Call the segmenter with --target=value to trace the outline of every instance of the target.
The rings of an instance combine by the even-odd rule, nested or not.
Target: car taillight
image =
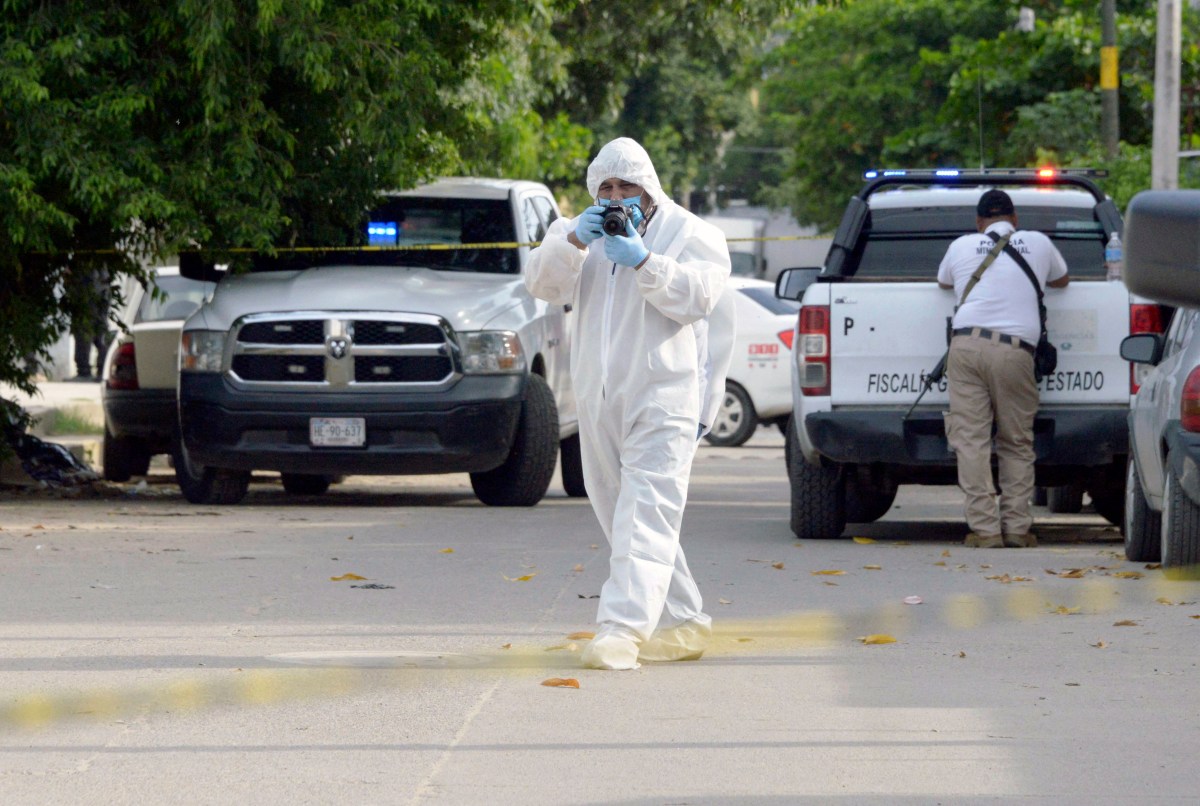
[[[1130,305],[1130,334],[1143,333],[1163,333],[1165,329],[1161,305],[1155,304],[1146,304],[1139,303]],[[1154,368],[1150,365],[1130,363],[1130,395],[1136,394],[1145,376]]]
[[[118,347],[111,364],[109,373],[106,383],[107,388],[123,390],[139,390],[135,356],[135,347],[133,342],[126,342]]]
[[[1183,429],[1190,432],[1200,432],[1200,366],[1191,370],[1183,386],[1181,401],[1181,424]]]
[[[779,339],[789,350],[793,349],[793,343],[795,330],[790,329],[788,330],[781,331],[777,334]]]
[[[830,313],[829,306],[813,306],[802,306],[799,316],[798,336],[800,340],[798,354],[799,383],[803,396],[826,396],[830,394],[831,369],[830,364]]]

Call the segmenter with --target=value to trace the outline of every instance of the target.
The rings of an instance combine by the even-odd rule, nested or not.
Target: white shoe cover
[[[638,657],[638,643],[627,630],[606,624],[600,631],[584,648],[581,654],[581,663],[586,668],[605,670],[631,670],[639,668]]]
[[[698,619],[691,620],[675,627],[655,631],[639,650],[639,660],[652,662],[663,662],[696,660],[700,658],[707,647],[712,634],[711,621],[706,615]]]

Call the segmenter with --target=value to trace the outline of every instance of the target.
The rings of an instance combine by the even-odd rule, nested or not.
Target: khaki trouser
[[[957,455],[958,483],[965,495],[965,516],[971,531],[979,535],[1025,535],[1032,526],[1031,505],[1034,483],[1033,425],[1039,401],[1031,354],[1018,346],[965,333],[952,339],[947,367],[950,407],[946,422],[947,441]],[[991,465],[993,423],[999,472],[1000,500],[997,508]]]

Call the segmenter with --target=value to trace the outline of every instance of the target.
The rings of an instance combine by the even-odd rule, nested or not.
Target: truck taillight
[[[117,390],[138,390],[139,386],[137,374],[134,342],[126,342],[118,347],[111,363],[106,383],[107,388]]]
[[[777,335],[780,340],[789,350],[793,349],[793,346],[795,331],[790,329],[788,330],[780,331]]]
[[[1183,386],[1181,401],[1181,425],[1184,430],[1191,432],[1200,432],[1200,366],[1191,370]]]
[[[1130,305],[1130,335],[1138,333],[1163,333],[1165,329],[1161,305],[1155,304],[1148,304],[1136,303]],[[1153,369],[1150,365],[1130,363],[1130,395],[1136,394],[1144,378]]]
[[[828,396],[830,392],[830,313],[829,306],[802,306],[799,316],[798,336],[799,340],[797,355],[799,375],[799,383],[803,396]]]

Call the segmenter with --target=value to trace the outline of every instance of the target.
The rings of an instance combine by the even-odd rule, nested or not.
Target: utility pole
[[[1102,107],[1101,135],[1106,158],[1112,160],[1117,158],[1120,134],[1119,123],[1119,62],[1116,41],[1115,0],[1102,0],[1101,6],[1102,22],[1102,39],[1100,55],[1100,80]]]
[[[1157,25],[1157,41],[1155,67],[1151,183],[1153,189],[1176,189],[1178,185],[1180,122],[1181,44],[1181,12],[1182,0],[1158,0]]]

